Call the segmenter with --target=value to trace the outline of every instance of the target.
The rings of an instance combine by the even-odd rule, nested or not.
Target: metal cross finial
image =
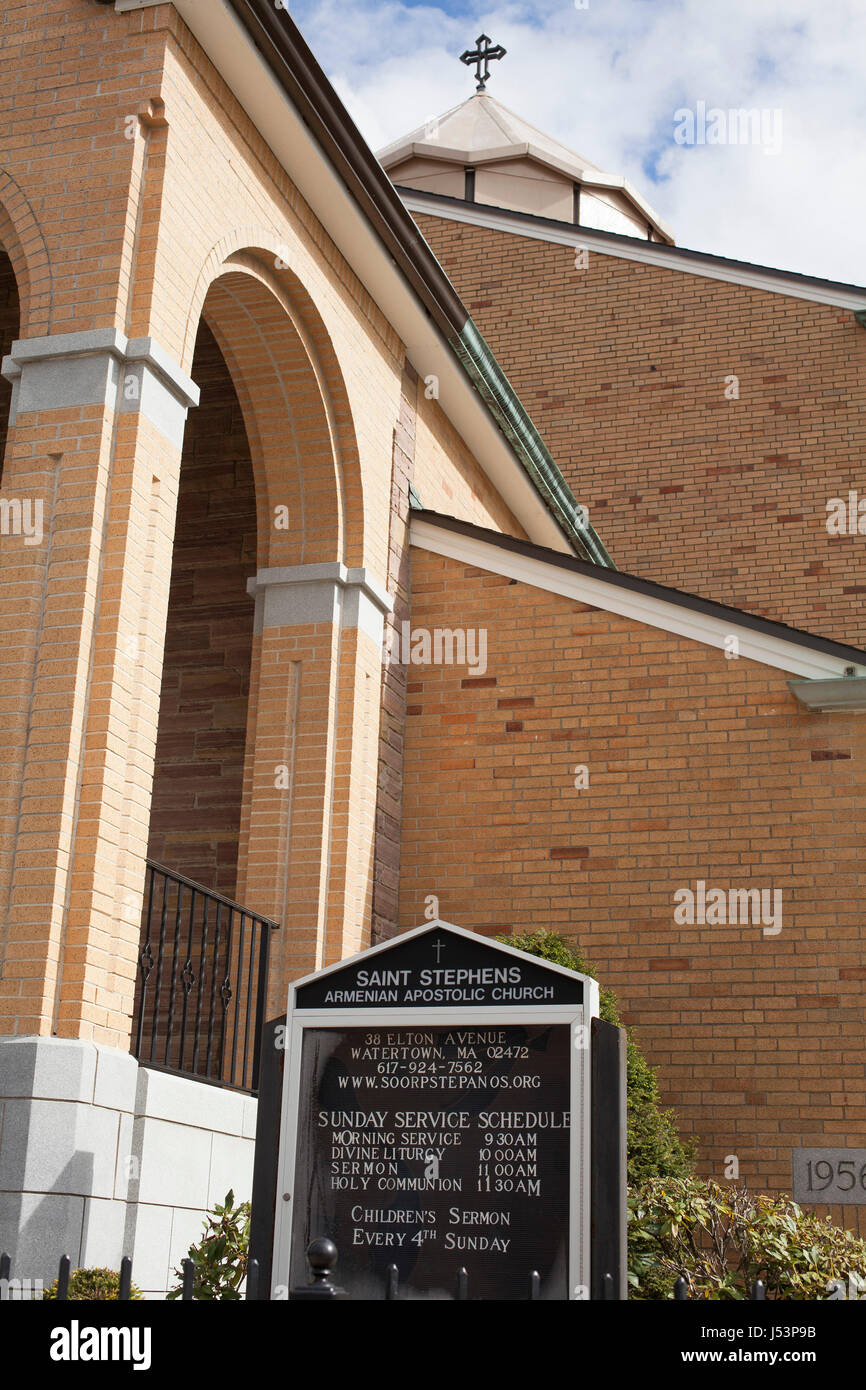
[[[489,67],[489,61],[498,60],[506,56],[506,50],[500,45],[491,46],[490,38],[483,33],[476,39],[476,47],[474,51],[466,50],[461,56],[461,62],[467,65],[476,63],[477,92],[482,92],[486,90],[486,83],[490,76]]]
[[[445,944],[437,940],[432,946],[432,950],[436,953],[437,965],[439,964],[442,950],[445,949]]]

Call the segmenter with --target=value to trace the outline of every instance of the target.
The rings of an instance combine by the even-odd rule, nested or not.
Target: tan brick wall
[[[866,333],[850,311],[591,252],[586,269],[575,269],[573,249],[423,214],[416,220],[488,341],[620,569],[854,644],[866,642],[864,536],[829,536],[826,502],[855,488],[866,499],[864,391],[866,384]],[[739,376],[739,400],[725,399],[725,377]]]
[[[725,1154],[738,1154],[742,1181],[755,1187],[791,1188],[790,1147],[866,1144],[865,1065],[861,1044],[866,974],[863,961],[861,848],[866,828],[866,733],[858,715],[812,715],[797,704],[780,672],[495,575],[414,549],[412,627],[478,627],[488,631],[488,670],[481,679],[454,665],[409,667],[401,886],[401,927],[421,922],[427,894],[436,894],[442,918],[487,934],[548,928],[578,942],[606,985],[613,987],[659,1075],[664,1102],[675,1105],[684,1132],[700,1137],[701,1170],[722,1178]],[[676,925],[674,892],[701,879],[710,886],[782,890],[782,931],[764,936],[760,925]],[[575,768],[589,771],[589,787],[575,789]]]

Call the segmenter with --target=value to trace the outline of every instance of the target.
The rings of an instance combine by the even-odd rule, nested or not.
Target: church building
[[[866,827],[866,630],[858,466],[863,456],[866,289],[685,250],[639,189],[547,136],[483,90],[373,155],[286,10],[268,0],[13,0],[5,8],[0,205],[0,624],[0,687],[6,748],[0,778],[0,1241],[23,1276],[53,1278],[59,1257],[116,1268],[130,1254],[139,1287],[159,1298],[214,1202],[250,1192],[262,1023],[284,1012],[289,982],[435,917],[491,937],[548,929],[577,944],[619,1000],[706,1175],[763,1190],[790,1190],[796,1149],[866,1147],[861,845]],[[855,1207],[817,1208],[857,1228]]]

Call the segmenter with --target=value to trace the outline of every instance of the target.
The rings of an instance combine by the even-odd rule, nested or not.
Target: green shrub
[[[107,1268],[94,1268],[78,1268],[71,1271],[68,1288],[68,1299],[73,1300],[106,1301],[119,1300],[120,1273]],[[56,1280],[43,1291],[43,1299],[57,1299],[58,1281]],[[132,1284],[130,1292],[130,1300],[142,1300],[143,1296],[136,1286]]]
[[[629,1186],[639,1184],[654,1176],[685,1177],[692,1172],[695,1156],[694,1145],[679,1138],[673,1111],[661,1108],[656,1074],[643,1055],[631,1029],[627,1029],[627,1141]],[[504,944],[594,978],[597,972],[559,934],[543,931],[497,938]],[[620,1026],[618,1005],[614,992],[601,987],[599,1011],[602,1019]]]
[[[240,1300],[243,1296],[239,1290],[246,1276],[249,1246],[250,1202],[242,1202],[235,1205],[234,1194],[231,1189],[227,1194],[223,1205],[218,1205],[206,1215],[202,1235],[199,1242],[189,1247],[188,1254],[194,1265],[193,1298],[197,1300]],[[183,1268],[176,1268],[173,1272],[179,1284],[165,1296],[169,1300],[178,1299],[182,1293]]]
[[[764,1280],[767,1299],[821,1300],[828,1298],[830,1280],[866,1277],[866,1242],[828,1220],[803,1211],[788,1195],[753,1194],[741,1187],[723,1186],[712,1181],[693,1177],[652,1179],[629,1194],[629,1280],[633,1299],[671,1298],[677,1277],[687,1279],[690,1299],[747,1300],[754,1280]]]

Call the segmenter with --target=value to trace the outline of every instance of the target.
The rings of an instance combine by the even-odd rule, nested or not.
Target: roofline
[[[498,121],[497,112],[502,111],[543,140],[550,140],[584,167],[600,174],[605,173],[599,167],[542,130],[487,91],[475,91],[470,98],[464,98],[435,118],[436,125],[440,125],[476,99],[492,104],[494,109],[491,118],[498,126],[504,137],[506,132]],[[385,158],[393,162],[394,154],[403,150],[411,143],[410,137],[417,136],[423,127],[417,127],[412,131],[408,132],[392,141],[376,152],[377,159],[385,166]]]
[[[376,265],[379,279],[392,273],[382,265],[382,250],[404,284],[399,325],[391,319],[410,351],[424,358],[422,375],[443,373],[439,401],[519,521],[538,536],[561,537],[565,546],[603,565],[612,563],[598,536],[580,523],[581,509],[507,377],[489,353],[462,302],[378,161],[354,124],[286,9],[277,9],[272,0],[209,0],[207,10],[194,0],[173,0],[174,6],[245,109],[267,110],[268,91],[239,96],[237,71],[226,72],[242,59],[239,42],[226,34],[224,16],[230,14],[299,120],[296,144],[317,148],[339,182],[321,192],[321,197],[349,198],[381,248]],[[370,292],[370,285],[356,262],[365,256],[365,248],[340,249]],[[316,213],[317,180],[301,190]],[[275,131],[257,126],[280,158]],[[518,465],[519,477],[509,479],[506,459]],[[460,396],[461,382],[474,389],[469,400]],[[455,406],[447,404],[449,390],[458,393]],[[399,294],[390,286],[391,313]],[[339,231],[323,223],[338,244]],[[411,313],[405,303],[405,286],[411,294]],[[479,408],[485,425],[472,414]],[[369,279],[371,255],[365,263]],[[430,333],[438,335],[435,350]]]
[[[227,0],[263,58],[313,134],[332,166],[336,169],[440,330],[449,338],[461,333],[470,315],[422,236],[407,214],[402,201],[344,107],[287,10],[278,10],[272,0]]]
[[[638,595],[657,604],[673,605],[724,625],[729,629],[734,627],[853,666],[861,667],[866,675],[866,651],[684,591],[616,570],[604,569],[559,552],[430,510],[412,510],[411,521],[418,537],[411,542],[420,545],[424,540],[421,528],[425,524],[438,529],[589,580],[595,586],[609,586],[612,590]]]
[[[771,293],[787,294],[852,310],[866,312],[866,287],[742,261],[717,255],[513,210],[398,185],[397,190],[409,211],[445,217],[533,238],[573,246],[595,247],[599,252],[753,286]]]
[[[675,238],[672,229],[660,219],[652,207],[627,177],[568,163],[530,143],[471,151],[441,146],[435,147],[419,142],[408,142],[381,162],[386,171],[409,158],[428,159],[435,162],[477,167],[487,166],[513,159],[527,158],[561,174],[571,182],[576,182],[583,188],[608,189],[621,192],[667,244],[674,244]]]

